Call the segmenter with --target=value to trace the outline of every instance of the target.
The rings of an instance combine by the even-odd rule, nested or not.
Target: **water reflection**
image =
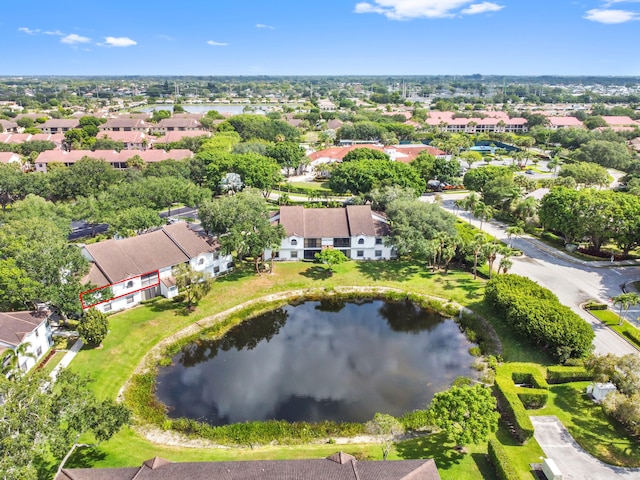
[[[158,374],[157,397],[170,408],[170,416],[194,418],[216,425],[252,420],[275,419],[315,421],[327,420],[346,421],[367,421],[376,411],[399,415],[428,403],[435,392],[446,389],[457,375],[474,376],[470,366],[474,359],[467,353],[471,345],[459,331],[456,323],[408,302],[322,300],[286,306],[242,323],[218,341],[202,341],[187,346],[175,357],[172,367],[162,368]]]

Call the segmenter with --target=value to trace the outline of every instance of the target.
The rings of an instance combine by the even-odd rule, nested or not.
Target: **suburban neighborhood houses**
[[[263,76],[0,77],[0,437],[0,477],[30,480],[132,479],[431,479],[640,478],[639,434],[640,294],[640,77],[511,77],[478,75],[275,77]],[[58,35],[27,29],[29,38]],[[212,39],[207,45],[222,52],[225,44]],[[359,6],[372,16],[382,5]],[[279,33],[264,23],[260,33]]]

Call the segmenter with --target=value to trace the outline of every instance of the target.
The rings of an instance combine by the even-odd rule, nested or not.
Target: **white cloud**
[[[160,34],[159,33],[158,38],[168,41],[173,41],[173,38],[171,36],[162,34]]]
[[[473,0],[373,0],[372,4],[368,2],[362,2],[355,5],[355,13],[376,13],[381,14],[392,20],[406,20],[414,18],[452,18],[459,14],[475,14],[490,11],[497,11],[504,7],[493,3],[485,2],[478,4],[473,4]],[[467,9],[459,10],[468,5]]]
[[[591,9],[586,12],[586,16],[584,18],[588,20],[606,24],[617,24],[640,19],[639,15],[635,12],[625,10],[611,9]]]
[[[137,45],[137,42],[127,37],[105,37],[105,42],[99,45],[113,47],[127,47]]]
[[[18,31],[31,35],[38,33],[41,30],[37,29],[31,29],[27,27],[21,27],[17,29]]]
[[[470,5],[468,8],[461,10],[461,14],[471,15],[498,11],[504,8],[504,6],[489,2],[482,2],[482,3]]]
[[[269,25],[263,24],[256,24],[256,28],[261,28],[266,29],[275,30],[275,27]]]
[[[210,40],[206,42],[208,45],[215,46],[227,46],[228,44],[229,43],[218,42],[211,40]]]
[[[47,35],[63,36],[66,35],[62,32],[58,30],[54,30],[56,31],[44,31],[43,33]]]
[[[82,36],[75,34],[70,34],[65,36],[61,39],[61,43],[68,44],[72,45],[80,43],[87,43],[91,41],[91,39],[87,37]]]

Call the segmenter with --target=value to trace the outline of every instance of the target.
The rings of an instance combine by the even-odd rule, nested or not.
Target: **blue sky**
[[[640,33],[640,0],[243,0],[123,1],[31,0],[27,2],[4,2],[0,19],[0,43],[4,46],[0,64],[0,75],[434,75],[438,74],[581,75],[640,75],[640,56],[636,52]]]

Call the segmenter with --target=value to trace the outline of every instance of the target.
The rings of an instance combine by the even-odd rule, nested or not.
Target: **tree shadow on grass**
[[[499,480],[499,478],[496,474],[495,470],[490,463],[486,454],[478,453],[472,453],[471,456],[475,463],[478,469],[481,473],[484,480]]]
[[[404,459],[424,459],[433,458],[439,468],[446,470],[450,468],[455,464],[459,464],[466,455],[455,450],[453,443],[447,437],[446,433],[442,432],[441,433],[426,435],[417,439],[410,440],[398,443],[395,446],[399,456]]]
[[[417,274],[423,269],[412,263],[400,261],[361,261],[357,263],[357,268],[362,275],[374,281],[396,281],[400,282],[405,281]]]
[[[255,276],[256,274],[255,268],[253,264],[236,264],[233,271],[227,274],[221,275],[215,278],[214,282],[235,282],[243,278]]]
[[[65,468],[91,468],[99,461],[106,459],[106,454],[98,447],[82,447],[77,449],[66,463]]]
[[[300,272],[299,274],[307,278],[314,280],[324,280],[332,277],[333,274],[331,270],[321,266],[316,265],[310,267],[305,270]]]

